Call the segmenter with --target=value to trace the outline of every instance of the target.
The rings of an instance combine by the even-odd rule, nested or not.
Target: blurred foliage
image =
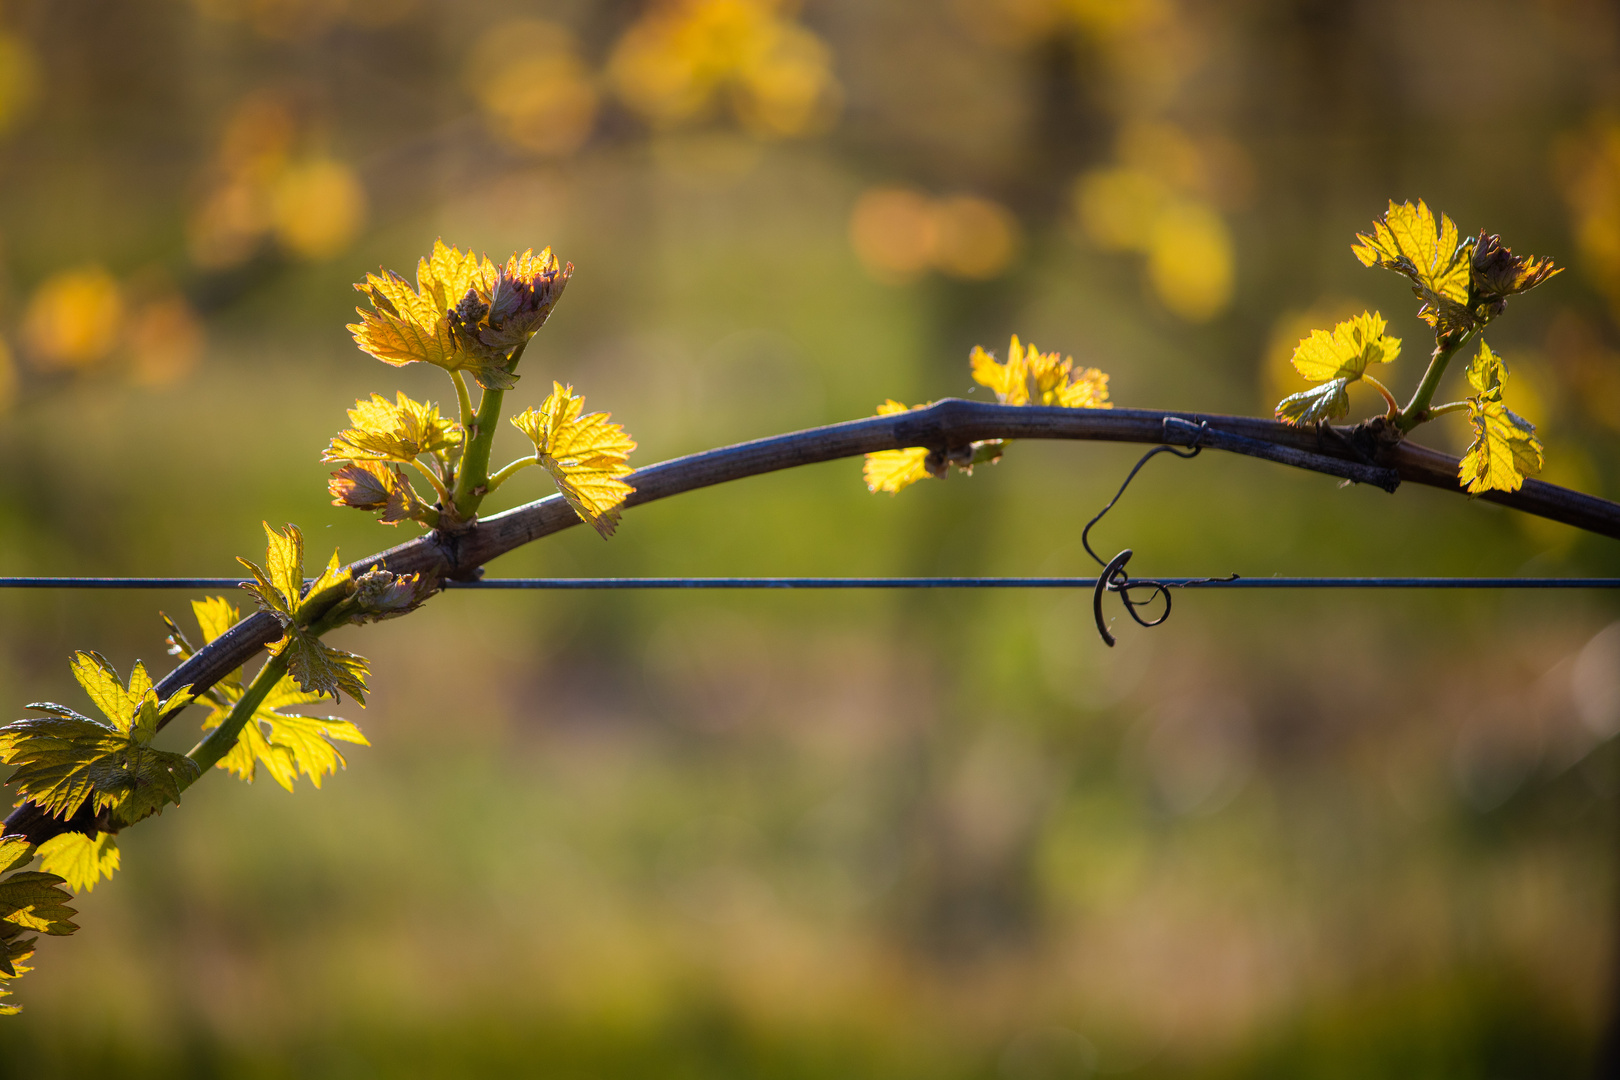
[[[119,877],[75,901],[85,928],[70,945],[44,940],[23,1016],[0,1027],[0,1075],[472,1075],[1080,1077],[1574,1076],[1586,1069],[1611,1008],[1620,610],[1603,594],[1188,594],[1168,624],[1105,649],[1089,629],[1089,596],[1003,594],[444,595],[418,615],[365,631],[376,684],[364,730],[376,746],[314,792],[209,780],[155,826],[122,836]],[[1418,197],[1572,268],[1515,306],[1492,345],[1511,361],[1513,405],[1536,417],[1550,480],[1620,497],[1620,277],[1615,126],[1620,16],[1596,0],[1308,4],[1158,0],[805,1],[15,0],[0,11],[0,548],[7,573],[228,574],[268,517],[354,558],[394,538],[327,503],[320,453],[349,403],[376,391],[435,396],[434,372],[382,372],[343,331],[368,268],[405,265],[438,238],[495,254],[549,244],[579,272],[522,375],[583,386],[637,437],[639,463],[869,412],[873,402],[976,393],[962,360],[1016,331],[1110,374],[1118,403],[1260,414],[1300,385],[1287,360],[1308,330],[1410,302],[1400,278],[1363,272],[1345,243],[1391,200]],[[1087,573],[1077,534],[1135,460],[1132,448],[1022,443],[1009,461],[879,501],[847,460],[632,510],[609,545],[583,527],[502,559],[491,574]],[[1149,468],[1093,540],[1135,550],[1141,573],[1620,573],[1615,545],[1443,492],[1350,490],[1269,464],[1208,455]],[[121,670],[161,659],[163,626],[192,596],[0,592],[0,690],[7,701],[77,700],[62,658],[93,644]],[[1420,438],[1460,452],[1469,432],[1462,415],[1424,426]]]

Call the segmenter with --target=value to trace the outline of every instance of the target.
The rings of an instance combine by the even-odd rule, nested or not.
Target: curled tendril
[[[1173,425],[1195,429],[1192,441],[1184,450],[1168,443],[1150,449],[1137,461],[1112,499],[1082,529],[1082,546],[1101,568],[1094,591],[1093,610],[1097,629],[1104,643],[1112,648],[1116,642],[1103,615],[1103,596],[1107,591],[1119,594],[1126,611],[1138,625],[1149,629],[1168,620],[1172,606],[1171,589],[1189,584],[1236,580],[1236,574],[1223,578],[1206,578],[1174,583],[1150,579],[1132,579],[1124,569],[1134,552],[1125,548],[1110,560],[1104,561],[1089,544],[1089,532],[1117,503],[1143,466],[1157,454],[1167,453],[1187,460],[1201,454],[1203,437],[1210,430],[1207,421],[1194,425],[1177,417],[1165,417],[1163,424],[1167,437]],[[1155,618],[1147,618],[1140,612],[1155,604],[1162,596],[1164,608]],[[1145,598],[1136,599],[1131,592],[1144,589],[1149,590]]]

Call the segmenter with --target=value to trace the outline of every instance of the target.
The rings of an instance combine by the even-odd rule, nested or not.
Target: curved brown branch
[[[1392,490],[1402,480],[1460,493],[1457,458],[1408,442],[1384,443],[1365,430],[1297,428],[1266,419],[1210,414],[1124,409],[1104,410],[1006,406],[947,399],[903,414],[851,421],[719,448],[649,466],[629,476],[636,489],[626,503],[633,506],[741,478],[888,449],[925,446],[943,453],[988,439],[1050,439],[1200,445],[1258,457]],[[552,496],[488,517],[461,535],[446,537],[431,533],[350,564],[356,573],[381,565],[397,573],[424,572],[445,579],[471,578],[486,561],[581,522],[560,496]],[[265,612],[247,617],[174,670],[157,685],[160,698],[188,684],[200,693],[283,635],[279,623]],[[1489,492],[1480,498],[1620,540],[1620,504],[1529,479],[1518,492]],[[4,835],[25,835],[37,843],[71,829],[90,830],[96,824],[89,816],[67,822],[45,816],[34,804],[23,804],[5,820]]]

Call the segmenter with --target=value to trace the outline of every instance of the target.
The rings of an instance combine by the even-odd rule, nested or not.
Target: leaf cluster
[[[560,267],[549,249],[512,255],[503,265],[439,242],[418,264],[415,285],[390,271],[369,275],[355,287],[372,303],[349,328],[361,350],[392,365],[427,362],[450,372],[462,413],[458,421],[440,417],[436,404],[414,402],[401,393],[392,403],[377,393],[348,410],[352,426],[332,439],[321,460],[341,465],[327,484],[334,504],[375,512],[384,525],[411,520],[452,534],[470,525],[482,499],[522,467],[542,465],[576,513],[605,537],[613,532],[621,505],[629,493],[627,456],[636,444],[603,413],[581,415],[581,399],[555,382],[551,397],[511,419],[535,444],[535,454],[489,473],[489,449],[499,419],[502,393],[517,384],[516,366],[531,337],[544,325],[572,274],[572,264]],[[469,374],[484,390],[475,412],[464,379]],[[431,485],[431,497],[415,489],[408,469],[414,469]]]
[[[21,1008],[3,1001],[11,994],[6,984],[32,970],[23,963],[32,956],[37,938],[25,934],[70,935],[79,928],[71,919],[77,913],[66,904],[72,897],[62,888],[63,878],[53,873],[42,871],[19,871],[35,856],[35,848],[23,836],[0,836],[0,1015],[14,1015]]]
[[[80,651],[70,664],[74,675],[106,720],[95,720],[59,704],[44,702],[27,706],[47,716],[22,719],[0,728],[0,762],[16,766],[9,782],[24,797],[58,818],[69,819],[85,804],[115,828],[130,825],[172,803],[179,803],[180,792],[199,774],[196,765],[186,756],[155,749],[151,744],[162,715],[179,709],[192,700],[189,686],[160,701],[145,668],[137,662],[126,686],[110,663],[98,653]]]
[[[502,267],[469,251],[465,253],[438,240],[429,256],[418,261],[416,286],[392,271],[369,275],[354,287],[369,300],[372,310],[356,309],[362,322],[348,326],[361,350],[395,367],[423,361],[453,372],[467,371],[484,389],[509,389],[516,384],[512,353],[546,322],[572,274],[573,264],[560,268],[550,249],[513,255]]]
[[[323,778],[347,764],[334,742],[370,745],[357,725],[345,718],[283,711],[320,702],[325,694],[301,689],[290,674],[279,678],[242,727],[239,738],[228,753],[215,764],[251,784],[260,765],[287,791],[293,791],[295,778],[302,773],[319,789]],[[201,725],[206,732],[217,728],[229,718],[245,694],[240,668],[218,682],[202,696],[213,708]],[[206,645],[239,621],[238,608],[222,597],[211,597],[191,604]],[[164,615],[169,631],[170,652],[188,660],[196,651],[181,629]]]
[[[1430,404],[1451,357],[1505,311],[1508,298],[1536,287],[1562,271],[1548,259],[1516,256],[1494,233],[1461,238],[1456,224],[1444,214],[1436,216],[1422,200],[1390,205],[1367,233],[1358,233],[1351,251],[1363,265],[1392,270],[1406,277],[1420,302],[1418,314],[1433,329],[1436,345],[1431,361],[1410,402],[1403,408],[1387,387],[1367,371],[1371,364],[1392,362],[1400,354],[1400,339],[1386,335],[1383,316],[1368,311],[1327,331],[1315,330],[1298,344],[1292,359],[1295,369],[1315,386],[1285,398],[1274,408],[1277,418],[1291,424],[1321,424],[1349,413],[1348,387],[1359,380],[1375,388],[1387,402],[1389,426],[1401,433],[1447,412],[1467,410],[1475,434],[1472,444],[1459,465],[1460,482],[1471,493],[1519,489],[1526,474],[1540,471],[1544,460],[1532,423],[1509,410],[1500,397],[1507,369],[1484,341],[1467,371],[1473,397],[1437,407]]]
[[[1109,376],[1094,367],[1075,368],[1073,359],[1054,352],[1043,354],[1033,342],[1026,346],[1013,334],[1005,363],[978,345],[970,352],[970,370],[975,381],[993,391],[1000,404],[1020,406],[1055,406],[1069,408],[1112,408],[1108,391]],[[945,476],[952,465],[970,475],[974,465],[999,461],[1008,440],[985,440],[950,452],[918,446],[866,454],[863,473],[869,491],[894,494],[923,479]],[[877,408],[877,416],[899,415],[910,410],[906,405],[890,398]]]

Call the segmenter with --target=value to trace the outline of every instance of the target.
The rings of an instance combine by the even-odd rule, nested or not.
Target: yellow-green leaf
[[[1409,277],[1423,305],[1418,314],[1443,333],[1472,325],[1473,321],[1468,309],[1472,239],[1460,242],[1456,225],[1442,213],[1439,222],[1421,199],[1417,204],[1390,202],[1388,211],[1374,223],[1371,235],[1358,233],[1353,252],[1364,265],[1385,267]]]
[[[1319,382],[1341,378],[1351,380],[1360,378],[1371,363],[1390,363],[1399,356],[1401,339],[1385,335],[1386,322],[1379,313],[1365,312],[1351,319],[1338,323],[1331,332],[1315,330],[1298,344],[1292,358],[1293,367],[1308,381]]]
[[[928,478],[932,475],[926,467],[929,450],[923,446],[871,452],[864,457],[863,476],[870,491],[894,494],[912,484]],[[907,406],[889,398],[876,410],[879,416],[897,415],[909,411]],[[982,354],[984,350],[975,350],[975,358]]]
[[[0,837],[0,875],[26,864],[34,855],[35,851],[34,846],[25,837],[18,835]]]
[[[546,320],[573,268],[560,269],[548,248],[537,256],[531,250],[512,257],[503,268],[471,252],[463,253],[439,240],[431,255],[418,263],[416,290],[396,274],[369,275],[355,287],[371,301],[372,310],[357,309],[362,321],[348,327],[362,351],[395,366],[424,361],[451,371],[467,371],[486,389],[509,389],[518,379],[509,369],[513,351]]]
[[[999,403],[1011,405],[1026,405],[1029,400],[1024,348],[1016,335],[1012,335],[1007,362],[1002,363],[980,346],[975,346],[970,354],[970,370],[975,381],[989,388],[994,392]]]
[[[620,425],[610,423],[610,413],[581,414],[584,398],[573,394],[573,387],[554,382],[553,391],[538,409],[531,407],[510,421],[535,444],[537,460],[549,472],[561,493],[579,516],[605,537],[613,532],[621,505],[635,489],[623,479],[632,472],[627,456],[637,446]]]
[[[332,504],[370,511],[381,511],[378,521],[383,524],[396,525],[409,519],[427,524],[430,519],[427,506],[398,466],[375,461],[359,461],[347,465],[331,474],[328,484],[329,494],[333,495]]]
[[[1507,374],[1507,369],[1497,354],[1492,351],[1482,338],[1478,353],[1470,362],[1466,370],[1466,378],[1481,398],[1499,399]]]
[[[1543,465],[1543,449],[1530,422],[1512,412],[1499,399],[1483,397],[1469,400],[1470,419],[1474,428],[1474,440],[1459,463],[1459,480],[1472,495],[1489,490],[1516,491],[1522,486],[1525,475],[1539,472]]]
[[[369,665],[364,657],[329,646],[303,628],[289,625],[287,635],[269,648],[273,655],[287,654],[289,676],[306,691],[329,695],[340,701],[342,691],[350,694],[363,706],[365,702]]]
[[[90,892],[102,877],[110,879],[120,866],[119,851],[114,834],[99,832],[93,837],[76,832],[66,832],[42,843],[38,849],[42,871],[60,876],[73,892]]]
[[[981,347],[975,346],[970,355],[970,368],[975,381],[990,388],[1000,404],[1019,405],[1034,404],[1075,408],[1111,408],[1108,398],[1108,376],[1095,368],[1075,369],[1072,357],[1063,357],[1058,352],[1043,353],[1032,343],[1025,345],[1014,334],[1011,339],[1006,363],[1002,363]]]
[[[348,413],[352,426],[333,438],[320,459],[327,462],[387,461],[408,464],[421,455],[447,452],[460,443],[463,434],[458,422],[440,416],[437,404],[416,402],[400,391],[394,403],[375,393],[367,400],[358,400]]]
[[[63,879],[55,874],[34,871],[16,873],[0,881],[0,924],[8,923],[23,930],[58,936],[70,935],[79,928],[70,919],[78,912],[65,905],[72,897],[62,889]]]
[[[1275,406],[1275,416],[1286,423],[1298,425],[1311,424],[1344,416],[1349,411],[1349,398],[1347,389],[1350,379],[1336,378],[1285,398]]]

